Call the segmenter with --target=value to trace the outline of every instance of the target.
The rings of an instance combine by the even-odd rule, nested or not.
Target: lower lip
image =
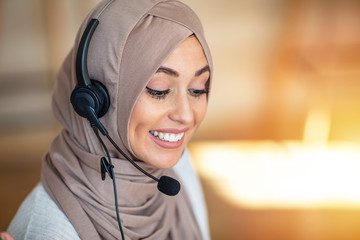
[[[183,143],[185,135],[179,141],[175,142],[173,142],[163,141],[158,138],[154,136],[150,133],[148,133],[151,139],[158,145],[163,148],[170,149],[174,149],[179,148]]]

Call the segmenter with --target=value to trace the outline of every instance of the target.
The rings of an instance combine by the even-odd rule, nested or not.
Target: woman
[[[75,46],[65,60],[60,70],[53,94],[53,109],[56,117],[64,127],[60,134],[56,137],[43,161],[41,184],[36,187],[19,209],[8,230],[17,239],[119,239],[122,231],[126,239],[209,239],[207,226],[206,211],[198,179],[191,167],[186,146],[204,118],[207,106],[207,99],[212,73],[212,65],[210,53],[205,41],[200,21],[190,8],[180,2],[173,0],[115,0],[110,2],[103,1],[90,13],[80,29],[75,42]],[[77,114],[69,100],[71,93],[78,82],[75,65],[80,39],[88,22],[97,15],[100,22],[94,33],[88,50],[87,65],[90,78],[97,80],[106,87],[109,97],[109,108],[96,127],[100,128],[103,126],[121,150],[147,172],[154,176],[169,176],[179,180],[182,185],[180,192],[175,196],[168,196],[156,190],[156,182],[142,173],[126,160],[110,142],[104,140],[103,146],[94,132],[94,122],[90,125],[88,121]],[[116,208],[111,177],[107,176],[101,179],[100,159],[107,156],[107,148],[112,160],[113,168],[109,167],[116,183],[118,200]],[[119,210],[122,228],[118,226],[116,209]]]

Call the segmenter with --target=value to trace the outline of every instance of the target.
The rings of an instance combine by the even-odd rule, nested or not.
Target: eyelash
[[[188,90],[190,94],[194,97],[198,98],[202,95],[204,94],[208,94],[209,92],[210,91],[206,88],[202,89],[190,89]]]
[[[155,98],[159,100],[160,100],[166,97],[166,95],[170,93],[170,89],[164,90],[163,91],[157,90],[152,89],[148,87],[146,87],[147,92],[151,95],[151,97]]]
[[[147,92],[154,98],[160,100],[165,99],[166,95],[167,95],[170,93],[170,89],[164,90],[163,91],[159,90],[155,90],[148,87],[146,87]],[[208,94],[209,92],[209,90],[205,88],[206,89],[190,89],[188,90],[191,96],[196,97],[194,98],[199,98],[200,96],[204,94]]]

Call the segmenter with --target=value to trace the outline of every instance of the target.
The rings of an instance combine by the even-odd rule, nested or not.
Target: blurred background
[[[189,147],[202,181],[208,206],[212,239],[270,239],[303,240],[360,239],[360,147],[360,1],[356,0],[184,0],[198,14],[203,23],[208,42],[212,50],[215,70],[207,117]],[[21,202],[40,179],[41,159],[60,127],[53,117],[50,108],[52,90],[60,64],[72,46],[76,32],[86,14],[98,1],[92,0],[62,1],[38,0],[0,0],[0,230],[5,229]]]

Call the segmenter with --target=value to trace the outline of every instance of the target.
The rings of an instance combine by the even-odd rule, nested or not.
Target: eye
[[[206,88],[202,89],[190,89],[188,90],[191,96],[195,97],[199,97],[205,94],[208,94],[209,92],[210,91]]]
[[[171,93],[170,92],[170,89],[164,90],[158,90],[152,89],[148,87],[146,87],[147,93],[151,95],[150,96],[156,99],[160,100],[165,98],[167,94]]]

